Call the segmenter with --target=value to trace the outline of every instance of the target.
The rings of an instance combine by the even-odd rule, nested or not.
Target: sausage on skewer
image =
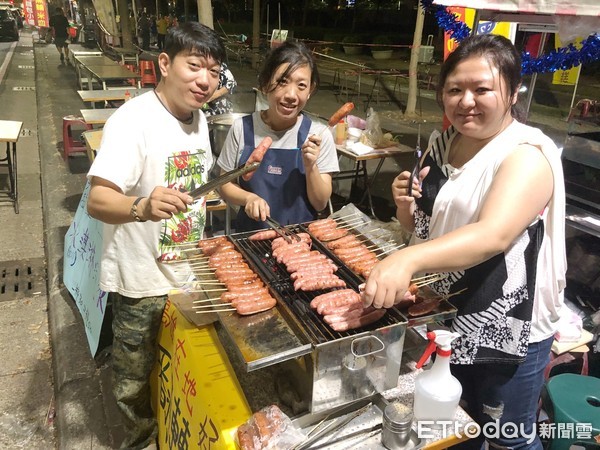
[[[354,103],[350,102],[347,102],[334,113],[330,118],[328,124],[331,128],[332,127],[339,123],[339,121],[352,111],[354,108]]]
[[[245,165],[249,165],[255,162],[261,162],[265,154],[272,144],[272,137],[266,136],[260,143],[256,148],[250,155]],[[241,176],[245,181],[249,181],[252,177],[254,173],[254,171],[245,174]]]

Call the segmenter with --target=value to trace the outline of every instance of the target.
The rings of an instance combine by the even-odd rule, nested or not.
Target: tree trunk
[[[418,7],[414,34],[409,67],[409,86],[407,104],[405,112],[405,116],[416,116],[416,109],[418,85],[418,58],[422,40],[422,35],[424,20],[424,12],[420,1],[418,3]]]
[[[136,30],[131,30],[129,18],[129,11],[128,4],[127,0],[117,0],[117,12],[120,17],[121,41],[123,48],[133,48],[133,41],[132,36],[137,34]]]
[[[213,15],[212,4],[211,0],[197,0],[198,10],[198,19],[201,24],[203,24],[212,29],[214,29],[214,24]]]
[[[253,0],[253,24],[252,47],[252,68],[258,68],[259,64],[260,56],[260,16],[260,0]]]

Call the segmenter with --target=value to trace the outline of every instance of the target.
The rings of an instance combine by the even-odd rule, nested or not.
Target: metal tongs
[[[288,244],[292,244],[292,236],[296,241],[300,242],[301,238],[294,233],[293,233],[288,229],[284,227],[274,219],[267,217],[266,219],[266,223],[284,239]]]
[[[308,438],[292,448],[292,450],[304,450],[310,448],[317,440],[321,439],[328,434],[332,433],[340,429],[359,416],[369,410],[372,405],[372,402],[369,403],[357,410],[337,418],[327,425],[323,426],[324,422],[329,416],[324,419],[320,424],[311,431]]]
[[[225,173],[224,174],[189,192],[189,194],[192,198],[197,199],[221,186],[222,185],[235,179],[249,172],[256,170],[259,166],[261,162],[256,162],[240,167]]]
[[[419,123],[418,127],[418,131],[417,144],[415,150],[415,156],[416,160],[415,165],[412,171],[408,181],[408,196],[411,197],[412,195],[413,185],[414,179],[419,179],[419,175],[421,168],[421,161],[422,153],[420,145],[421,133],[421,126]]]

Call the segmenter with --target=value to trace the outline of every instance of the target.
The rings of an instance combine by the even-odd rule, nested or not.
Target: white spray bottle
[[[421,368],[435,349],[436,351],[436,358],[433,365],[430,369],[418,374],[415,380],[414,405],[414,414],[415,420],[431,420],[436,421],[453,420],[462,392],[461,383],[451,374],[449,363],[451,352],[451,342],[461,335],[445,330],[437,330],[426,333],[429,343],[423,355],[417,364],[417,368]]]

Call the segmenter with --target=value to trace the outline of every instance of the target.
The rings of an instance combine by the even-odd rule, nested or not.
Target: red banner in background
[[[49,27],[49,22],[48,13],[46,5],[46,0],[23,0],[23,6],[26,22],[28,24],[33,26],[44,27]]]

